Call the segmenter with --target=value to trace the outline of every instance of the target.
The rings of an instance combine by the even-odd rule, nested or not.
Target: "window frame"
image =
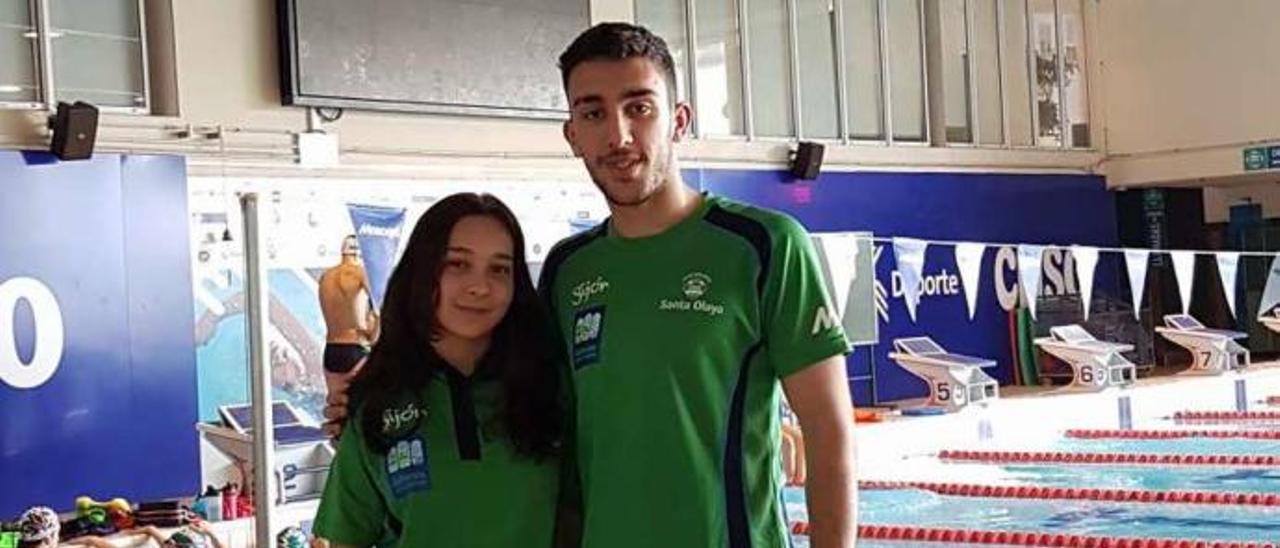
[[[27,37],[33,41],[33,63],[39,83],[38,100],[34,102],[17,102],[0,100],[0,110],[55,111],[59,100],[58,88],[54,72],[54,66],[58,60],[53,53],[53,40],[61,36],[54,33],[51,17],[50,0],[27,0],[30,10],[35,36]],[[129,107],[121,106],[94,105],[102,113],[113,114],[151,115],[153,106],[150,69],[150,53],[148,49],[148,31],[146,13],[146,0],[135,0],[138,17],[142,80],[142,105]]]
[[[934,0],[875,0],[878,48],[880,137],[871,139],[852,137],[852,102],[848,96],[851,76],[847,61],[847,30],[844,19],[845,0],[831,0],[837,137],[811,138],[803,125],[804,93],[800,74],[797,0],[786,0],[790,68],[784,78],[788,80],[793,131],[789,137],[758,135],[755,127],[751,69],[749,0],[733,0],[741,68],[732,78],[741,82],[741,133],[708,135],[695,115],[693,133],[696,139],[720,142],[793,142],[807,139],[828,144],[913,147],[942,147],[1031,151],[1096,151],[1098,146],[1091,138],[1087,147],[1072,147],[1074,130],[1063,111],[1058,143],[1041,145],[1037,96],[1038,89],[1031,0],[1019,0],[1025,7],[1021,18],[1015,18],[1003,0],[994,1],[993,41],[996,65],[984,67],[974,52],[979,25],[976,0],[964,0],[964,35],[969,52],[966,62],[966,106],[972,142],[934,142],[931,137],[935,121],[930,102],[944,92],[943,83],[930,78],[929,36],[932,24],[926,15]],[[890,58],[889,2],[915,2],[921,57],[912,67],[920,73],[923,136],[919,139],[898,138],[896,123],[901,117],[895,112],[894,65]],[[683,69],[690,104],[698,104],[698,57],[697,0],[683,0],[687,60]],[[1010,76],[1010,64],[1024,61],[1018,55],[1025,56],[1031,145],[1014,144],[1015,125],[1010,112],[1022,104],[1009,94],[1021,95]],[[1062,75],[1065,62],[1063,35],[1064,2],[1079,2],[1079,46],[1088,48],[1090,33],[1084,24],[1088,17],[1088,6],[1081,0],[1053,0],[1057,74]],[[998,94],[1000,124],[989,129],[1000,134],[999,142],[983,143],[983,107],[979,94],[982,75],[995,74],[991,91]],[[1008,47],[1007,35],[1016,24],[1025,36],[1025,51],[1015,52]],[[1077,68],[1083,81],[1076,93],[1083,93],[1088,102],[1093,85],[1088,65]],[[1070,92],[1060,76],[1054,85],[1060,109],[1064,109]],[[1091,107],[1083,122],[1092,129],[1094,113]]]

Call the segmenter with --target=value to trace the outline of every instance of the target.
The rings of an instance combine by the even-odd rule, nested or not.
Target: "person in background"
[[[58,546],[60,540],[61,524],[58,514],[50,508],[41,506],[36,506],[25,511],[18,520],[17,525],[19,536],[19,548],[42,548]]]
[[[312,545],[306,534],[298,526],[290,526],[281,530],[276,537],[276,548],[307,548]]]
[[[92,548],[118,548],[122,546],[143,546],[154,540],[156,545],[167,548],[225,548],[225,546],[204,520],[195,520],[186,527],[167,535],[153,525],[125,530],[106,536],[86,535],[63,541],[61,537],[61,524],[58,514],[48,507],[34,507],[23,513],[18,522],[19,534],[19,548],[42,548],[86,546]]]
[[[323,357],[326,387],[329,393],[345,391],[350,374],[366,357],[370,346],[376,338],[378,322],[376,311],[371,305],[368,278],[361,260],[359,243],[356,235],[348,235],[342,240],[340,261],[321,275],[318,284],[318,295],[326,330],[326,341]]]

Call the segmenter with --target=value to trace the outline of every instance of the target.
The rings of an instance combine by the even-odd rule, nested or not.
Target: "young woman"
[[[348,389],[354,418],[347,421],[314,525],[314,534],[336,546],[388,546],[551,547],[560,482],[557,453],[563,428],[559,376],[541,302],[536,295],[525,260],[523,235],[511,211],[492,195],[454,194],[435,204],[420,218],[389,281],[382,313],[382,332],[367,361]]]

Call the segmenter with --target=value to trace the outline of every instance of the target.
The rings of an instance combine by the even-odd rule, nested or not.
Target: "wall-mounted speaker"
[[[78,101],[73,104],[59,102],[50,124],[53,133],[50,150],[59,160],[79,160],[92,158],[98,123],[98,109],[91,104]]]
[[[792,156],[789,171],[791,175],[799,179],[810,180],[816,179],[820,173],[825,147],[820,143],[805,141],[799,141],[797,149]]]

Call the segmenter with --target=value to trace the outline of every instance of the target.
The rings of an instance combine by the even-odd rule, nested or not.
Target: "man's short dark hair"
[[[662,72],[668,88],[672,103],[676,101],[677,92],[674,62],[665,41],[644,27],[627,23],[612,22],[597,24],[579,35],[559,57],[559,64],[564,88],[567,92],[571,71],[583,62],[601,60],[621,61],[637,57],[644,57],[654,63]]]

